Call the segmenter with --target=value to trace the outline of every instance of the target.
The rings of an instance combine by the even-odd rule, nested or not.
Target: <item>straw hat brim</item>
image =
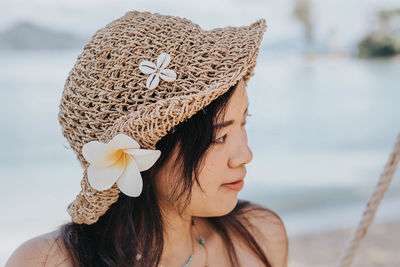
[[[207,58],[202,58],[201,52],[191,54],[195,65],[202,59],[201,66],[189,65],[185,68],[177,71],[178,76],[198,76],[200,83],[190,84],[191,88],[185,94],[175,97],[160,100],[150,105],[140,106],[137,110],[119,118],[112,127],[107,130],[102,138],[105,143],[118,133],[124,133],[132,136],[139,143],[142,148],[155,149],[156,142],[167,134],[172,127],[189,118],[221,95],[243,78],[246,86],[250,77],[254,75],[254,69],[263,35],[266,29],[266,19],[260,19],[248,26],[217,28],[207,31],[202,31],[199,37],[197,51],[213,51],[207,54]],[[168,124],[158,125],[159,121],[164,122],[168,121]],[[170,63],[169,68],[174,69],[174,65]],[[161,120],[154,121],[155,116]]]

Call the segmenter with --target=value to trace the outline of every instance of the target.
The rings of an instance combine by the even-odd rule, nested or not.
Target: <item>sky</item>
[[[156,12],[163,14],[185,17],[200,25],[204,29],[208,29],[230,25],[235,26],[248,25],[260,18],[265,18],[267,22],[267,33],[262,43],[273,43],[279,40],[297,38],[302,35],[302,25],[293,19],[292,12],[295,0],[189,0],[185,1],[169,0],[116,0],[112,1],[100,0],[12,0],[0,0],[0,32],[18,21],[25,20],[59,30],[64,30],[89,37],[98,29],[110,22],[122,16],[129,10],[134,10]],[[367,31],[376,26],[376,21],[371,15],[379,8],[400,7],[400,0],[310,0],[313,6],[312,16],[314,23],[316,37],[323,40],[333,29],[340,41],[345,43],[354,42]]]

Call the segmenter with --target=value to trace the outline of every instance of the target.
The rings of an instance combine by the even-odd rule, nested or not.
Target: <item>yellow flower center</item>
[[[121,169],[125,168],[125,166],[129,163],[131,156],[123,151],[122,149],[119,149],[108,155],[107,159],[113,164],[110,164],[115,166],[115,165]]]

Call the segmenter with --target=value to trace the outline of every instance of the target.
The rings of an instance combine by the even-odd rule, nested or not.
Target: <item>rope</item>
[[[338,267],[350,267],[359,247],[369,228],[374,218],[377,209],[387,190],[389,186],[400,159],[400,133],[395,144],[394,150],[390,156],[388,161],[382,173],[373,193],[370,198],[365,209],[356,229],[352,234],[348,241],[346,246],[342,253],[342,254],[336,265]]]

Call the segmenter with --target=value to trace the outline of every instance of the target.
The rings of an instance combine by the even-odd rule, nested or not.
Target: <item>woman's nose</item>
[[[248,145],[247,138],[247,134],[245,133],[243,138],[235,147],[229,161],[229,167],[234,168],[244,164],[248,164],[252,159],[253,155],[252,151]]]

